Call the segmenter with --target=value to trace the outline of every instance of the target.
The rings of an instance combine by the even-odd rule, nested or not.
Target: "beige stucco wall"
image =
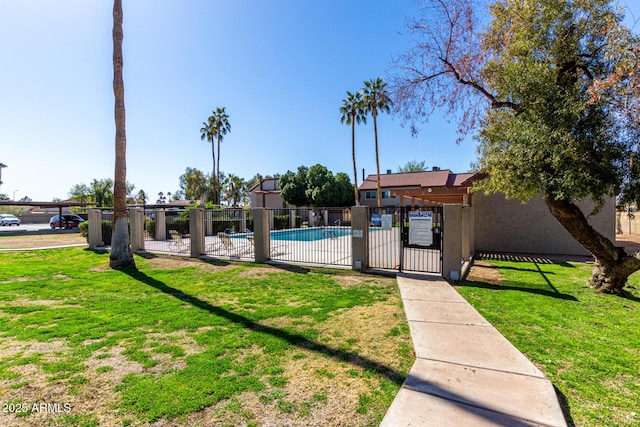
[[[588,251],[581,246],[559,223],[549,212],[547,206],[541,198],[534,199],[525,204],[512,200],[506,200],[503,195],[495,195],[487,196],[481,193],[476,193],[473,197],[473,205],[475,209],[475,251],[484,251],[518,253],[576,255],[589,255]],[[615,240],[615,226],[616,222],[614,198],[608,198],[605,205],[599,214],[589,218],[589,222],[600,232],[611,240]],[[593,201],[587,200],[578,204],[585,215],[589,215],[594,206]]]

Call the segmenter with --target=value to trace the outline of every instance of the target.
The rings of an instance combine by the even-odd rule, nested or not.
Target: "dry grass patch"
[[[0,249],[12,249],[33,248],[52,247],[68,245],[83,244],[87,244],[87,240],[78,233],[61,233],[59,234],[32,234],[5,236],[0,234]]]
[[[504,280],[504,278],[498,270],[489,263],[481,260],[474,260],[473,264],[468,275],[466,279],[468,281],[474,281],[487,283],[496,285],[502,283]]]

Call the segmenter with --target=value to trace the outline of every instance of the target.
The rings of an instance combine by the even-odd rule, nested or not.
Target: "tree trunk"
[[[220,151],[221,137],[220,132],[218,132],[217,145],[217,167],[216,165],[217,177],[216,197],[217,199],[216,204],[220,205],[221,203],[221,192],[220,171],[219,165],[220,161]]]
[[[556,200],[549,194],[545,194],[545,201],[551,213],[570,234],[595,257],[596,263],[589,282],[590,286],[600,292],[626,296],[630,295],[624,288],[629,275],[640,269],[639,253],[632,256],[628,255],[622,247],[617,247],[608,239],[591,226],[582,212],[575,204],[568,200]]]
[[[113,43],[114,47],[113,54],[114,77],[113,84],[115,100],[115,106],[114,110],[116,131],[115,144],[114,205],[114,223],[110,256],[110,268],[116,268],[135,267],[128,231],[128,218],[126,206],[126,129],[124,97],[124,86],[122,74],[123,66],[122,44],[123,40],[123,21],[122,0],[114,0],[113,15]]]
[[[377,206],[380,207],[382,206],[381,187],[380,178],[379,153],[378,146],[377,120],[376,119],[377,114],[375,105],[372,110],[372,114],[374,125],[375,150],[376,163],[377,173]]]
[[[354,184],[355,206],[359,206],[358,188],[357,181],[357,169],[356,165],[355,146],[355,112],[352,116],[351,125],[352,123],[352,156],[354,175]]]

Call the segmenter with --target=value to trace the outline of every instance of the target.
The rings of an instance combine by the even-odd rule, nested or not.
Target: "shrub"
[[[145,223],[145,227],[146,231],[152,239],[155,239],[156,235],[156,222],[155,218],[150,220],[146,220]]]
[[[169,235],[168,231],[173,229],[182,235],[189,234],[189,218],[178,217],[173,219],[173,221],[167,221],[166,228],[167,232],[167,236]]]
[[[113,222],[110,220],[103,220],[101,221],[102,229],[102,241],[104,245],[111,245],[112,232],[113,226]]]
[[[89,226],[88,221],[86,221],[81,223],[80,222],[79,227],[81,236],[86,238],[88,243],[88,230]]]

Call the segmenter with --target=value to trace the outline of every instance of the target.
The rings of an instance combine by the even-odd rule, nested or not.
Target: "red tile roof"
[[[477,175],[476,173],[469,173],[455,174],[448,170],[431,171],[402,173],[380,174],[380,183],[382,188],[389,189],[413,188],[452,187],[467,187],[471,186],[471,179]],[[377,176],[375,175],[369,175],[359,187],[360,190],[377,190]]]

